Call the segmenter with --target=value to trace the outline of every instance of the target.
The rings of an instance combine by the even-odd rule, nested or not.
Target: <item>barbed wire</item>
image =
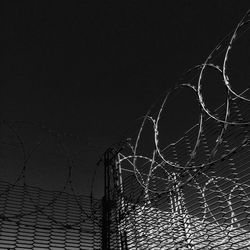
[[[216,234],[221,236],[220,245],[231,243],[233,247],[245,247],[247,243],[239,245],[232,241],[233,236],[230,234],[242,235],[241,241],[245,242],[249,237],[244,227],[249,224],[249,217],[241,218],[249,213],[250,195],[249,197],[250,184],[248,180],[244,178],[243,172],[249,175],[246,169],[250,161],[248,157],[250,145],[250,108],[249,99],[245,95],[250,91],[247,87],[242,93],[237,93],[232,86],[228,73],[228,65],[230,57],[236,43],[250,29],[250,11],[249,9],[232,32],[228,35],[212,50],[203,63],[192,68],[185,72],[178,82],[167,92],[157,111],[153,113],[153,104],[144,117],[134,142],[128,141],[124,151],[118,153],[116,163],[122,174],[121,187],[117,196],[119,200],[117,204],[124,214],[120,221],[120,231],[125,230],[136,242],[140,236],[144,245],[159,247],[161,243],[165,242],[164,248],[168,245],[166,238],[159,238],[152,232],[157,229],[159,234],[165,230],[166,224],[159,219],[153,220],[153,214],[162,213],[162,217],[166,216],[166,209],[173,219],[180,215],[186,221],[183,227],[189,243],[185,244],[193,250],[191,242],[197,241],[189,235],[194,234],[195,228],[200,227],[200,231],[210,231],[216,228]],[[184,134],[179,140],[166,146],[162,145],[160,137],[162,131],[159,125],[161,120],[171,103],[171,98],[184,89],[189,89],[196,97],[196,102],[199,112],[198,123]],[[203,96],[203,88],[205,75],[208,69],[218,74],[226,90],[226,98],[214,112],[209,110]],[[153,131],[150,155],[139,151],[143,138],[143,134],[147,125]],[[204,237],[205,247],[212,247],[213,243],[206,243],[211,236],[205,233]],[[177,225],[174,221],[168,228],[168,237]],[[219,56],[223,56],[221,65],[213,63]],[[237,204],[241,202],[244,204],[241,212]],[[134,233],[141,230],[145,232],[134,237]],[[164,204],[164,209],[158,208],[160,202]],[[150,220],[149,225],[144,225],[144,220]],[[133,180],[137,183],[136,187],[131,187]],[[211,200],[219,198],[218,204]],[[141,217],[136,225],[136,216]],[[222,170],[228,164],[228,170]],[[240,156],[245,157],[239,162]],[[192,74],[191,79],[185,80]],[[214,239],[218,243],[219,237]],[[195,205],[194,211],[190,208]],[[176,114],[178,118],[182,114]],[[179,147],[179,153],[175,152]],[[212,199],[209,193],[213,193]],[[171,223],[167,219],[165,223]],[[176,247],[177,243],[171,246]]]
[[[0,192],[0,198],[8,193],[16,187],[19,186],[22,181],[22,186],[26,195],[33,206],[33,211],[29,211],[25,213],[21,211],[20,213],[9,216],[0,213],[0,219],[6,221],[13,222],[18,225],[20,224],[27,227],[34,227],[49,230],[52,228],[48,227],[42,227],[38,225],[30,225],[20,221],[23,218],[35,214],[41,214],[54,224],[53,229],[68,229],[77,230],[81,232],[81,228],[78,227],[87,219],[100,228],[101,226],[101,217],[96,215],[101,209],[101,204],[96,208],[96,199],[91,196],[91,207],[90,211],[86,211],[79,200],[81,196],[76,194],[72,178],[72,172],[75,168],[74,158],[64,142],[66,137],[71,137],[75,141],[80,141],[81,138],[72,134],[64,133],[63,134],[39,124],[40,123],[21,121],[7,121],[5,120],[0,122],[0,126],[8,129],[9,133],[1,142],[1,146],[10,146],[20,150],[22,156],[21,159],[18,163],[20,170],[14,181],[5,187],[7,188]],[[61,157],[64,157],[66,162],[67,171],[64,182],[61,188],[46,204],[38,205],[29,192],[27,181],[27,172],[29,169],[28,164],[32,159],[33,155],[40,150],[42,145],[49,141],[52,138],[55,144],[53,149],[54,149],[56,153],[59,147],[61,152]],[[54,205],[61,197],[65,192],[68,187],[71,192],[73,197],[78,208],[83,215],[81,220],[73,223],[64,223],[55,218],[47,213],[46,210]],[[23,137],[18,130],[18,127],[29,129],[34,128],[42,130],[43,134],[38,142],[28,150]],[[97,147],[91,146],[85,139],[83,144],[87,147],[87,151],[93,151],[97,152]],[[15,143],[8,142],[12,137],[15,137]],[[13,159],[16,157],[15,153],[11,155]],[[29,133],[23,136],[30,136]]]
[[[155,118],[150,114],[151,110],[148,111],[144,118],[140,128],[134,145],[129,144],[129,148],[132,150],[132,154],[127,156],[120,154],[121,158],[119,164],[123,161],[127,161],[134,167],[134,173],[137,178],[137,180],[144,189],[147,185],[140,181],[141,175],[136,165],[136,161],[139,157],[145,159],[147,163],[151,163],[149,178],[157,168],[161,168],[169,175],[164,167],[167,165],[177,169],[185,170],[185,171],[189,169],[196,170],[210,166],[226,159],[242,147],[248,145],[249,141],[248,137],[244,138],[238,146],[233,148],[227,153],[222,156],[218,159],[214,160],[217,151],[221,144],[222,144],[224,135],[229,125],[236,126],[250,126],[250,121],[230,121],[230,104],[232,100],[239,99],[246,101],[250,101],[242,95],[248,90],[246,90],[240,94],[237,94],[232,88],[229,83],[229,77],[226,73],[229,54],[233,47],[233,42],[235,42],[238,37],[238,33],[244,28],[244,33],[250,28],[249,24],[250,18],[250,11],[248,11],[239,23],[233,32],[230,33],[231,36],[227,35],[215,48],[209,55],[203,64],[194,67],[185,73],[188,74],[194,70],[199,70],[197,86],[190,83],[177,83],[166,95]],[[159,124],[163,111],[166,107],[166,104],[170,96],[175,93],[175,91],[179,90],[184,87],[192,90],[196,94],[199,107],[201,111],[198,126],[199,127],[196,141],[189,157],[185,164],[181,165],[168,159],[164,155],[164,151],[160,147],[160,141],[159,137],[160,133],[159,128]],[[223,76],[223,82],[227,89],[227,95],[225,104],[226,110],[224,119],[220,119],[210,112],[206,106],[201,92],[202,86],[202,79],[205,73],[207,67],[213,68]],[[222,124],[219,134],[215,141],[215,145],[211,151],[208,161],[198,165],[191,164],[195,157],[200,143],[203,130],[203,125],[206,114],[207,119],[211,119],[220,124]],[[147,121],[151,122],[154,133],[154,149],[151,157],[147,157],[142,155],[137,154],[137,150],[143,129]],[[220,55],[222,51],[226,51],[223,62],[223,67],[215,65],[211,62],[216,51]],[[156,154],[161,161],[156,161]],[[153,192],[158,192],[154,190],[150,190]],[[182,80],[186,77],[182,76]]]
[[[119,141],[110,146],[110,151],[114,154],[116,166],[122,171],[132,173],[141,190],[134,200],[132,192],[125,194],[121,188],[113,191],[120,194],[114,196],[115,202],[119,203],[121,209],[118,221],[128,220],[129,216],[136,210],[145,218],[152,212],[161,196],[167,194],[169,199],[176,200],[171,205],[172,218],[170,227],[174,228],[181,209],[181,216],[189,223],[186,233],[190,233],[196,225],[190,218],[194,218],[190,209],[191,205],[185,202],[185,188],[196,190],[192,202],[196,199],[201,200],[203,210],[199,222],[206,232],[208,221],[218,227],[224,236],[222,244],[231,240],[226,229],[234,230],[242,228],[242,218],[238,215],[248,212],[249,206],[245,205],[244,211],[237,214],[234,209],[235,204],[234,199],[240,198],[246,204],[250,201],[249,194],[246,190],[250,189],[250,184],[241,180],[236,176],[243,175],[240,171],[250,160],[237,165],[238,172],[233,166],[236,156],[249,150],[250,143],[249,134],[250,124],[249,117],[245,120],[233,111],[233,105],[237,102],[249,103],[250,99],[244,96],[248,89],[238,94],[232,87],[228,73],[228,63],[235,44],[250,28],[250,9],[241,20],[233,31],[218,43],[202,64],[195,66],[183,74],[178,82],[165,95],[156,113],[152,112],[157,103],[152,105],[146,115],[141,118],[142,121],[133,145],[132,139],[125,136]],[[0,199],[8,194],[22,182],[23,190],[29,201],[33,206],[33,211],[21,212],[12,215],[0,214],[0,220],[14,223],[18,226],[31,227],[47,230],[52,228],[35,224],[31,225],[22,221],[22,219],[33,214],[40,214],[53,224],[53,229],[74,230],[83,232],[81,225],[86,219],[92,222],[96,227],[101,228],[100,206],[93,197],[95,177],[101,162],[103,162],[104,156],[100,155],[91,181],[90,192],[91,211],[87,211],[82,205],[80,199],[75,190],[72,174],[76,166],[75,158],[65,142],[65,137],[71,136],[77,142],[81,141],[80,137],[72,134],[60,133],[38,123],[23,121],[0,121],[0,126],[6,128],[9,132],[11,137],[15,137],[15,144],[8,137],[0,141],[0,145],[21,151],[21,158],[17,164],[20,169],[14,181],[5,187],[0,194]],[[160,138],[161,132],[159,124],[171,102],[171,99],[184,89],[188,89],[195,94],[199,114],[196,134],[192,134],[189,139],[193,141],[193,147],[190,142],[185,160],[181,161],[177,158],[176,146],[185,141],[187,133],[178,141],[167,146],[162,147]],[[36,202],[28,188],[27,174],[30,168],[29,164],[34,156],[49,139],[51,137],[63,156],[67,170],[61,189],[45,204],[41,205]],[[204,77],[209,68],[221,77],[223,83],[226,88],[226,99],[222,105],[212,113],[209,109],[203,97]],[[76,205],[83,216],[78,222],[66,223],[46,211],[55,205],[65,192],[68,187],[71,192]],[[19,130],[19,126],[29,126],[42,129],[44,135],[28,151],[28,146]],[[139,153],[139,147],[141,143],[143,130],[149,123],[153,133],[153,149],[150,156]],[[224,201],[223,207],[230,216],[221,213],[219,220],[215,212],[208,194],[210,192],[218,193],[218,197]],[[203,145],[205,131],[210,129],[210,121],[217,130],[209,147]],[[226,163],[233,169],[233,177],[218,175],[218,166]],[[87,151],[91,150],[97,151],[97,147],[84,140],[87,147]],[[214,60],[223,54],[223,59],[221,65],[215,64]],[[146,234],[150,234],[151,230],[145,223]],[[206,155],[202,157],[200,151],[202,147]],[[221,107],[225,110],[222,118],[215,113],[222,115]],[[186,79],[193,73],[192,79]],[[111,233],[116,233],[117,228],[115,228]],[[221,219],[225,219],[222,224]]]

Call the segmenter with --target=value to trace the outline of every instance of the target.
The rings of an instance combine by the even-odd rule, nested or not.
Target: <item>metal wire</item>
[[[93,177],[90,197],[76,195],[72,174],[76,166],[75,159],[64,140],[65,136],[37,124],[20,121],[1,121],[0,126],[10,134],[1,140],[0,145],[7,150],[19,150],[18,156],[14,152],[12,159],[20,159],[15,163],[20,172],[12,183],[0,182],[0,249],[144,249],[250,249],[250,182],[249,178],[250,148],[250,101],[246,96],[248,89],[238,94],[231,85],[228,73],[228,62],[235,43],[244,34],[249,30],[250,12],[249,10],[233,31],[220,42],[201,65],[196,66],[186,72],[179,82],[166,94],[156,113],[152,111],[157,105],[153,105],[144,117],[135,141],[123,139],[108,149],[98,162],[105,165],[105,195],[102,201],[93,198]],[[35,154],[49,137],[52,137],[63,156],[67,171],[60,191],[52,192],[29,186],[27,176],[32,164],[30,164]],[[173,98],[184,89],[190,89],[196,96],[199,113],[198,124],[189,130],[177,142],[162,146],[160,123],[166,109]],[[204,76],[209,68],[221,76],[227,93],[225,103],[213,112],[208,109],[203,96]],[[20,130],[27,125],[40,128],[47,132],[31,147],[24,139]],[[149,124],[153,132],[151,155],[139,153],[139,149],[145,128]],[[224,56],[220,66],[214,62],[219,56]],[[194,73],[192,79],[187,80],[188,76]],[[4,158],[2,154],[2,167],[4,167]],[[65,193],[66,189],[70,190],[71,194]]]
[[[0,249],[89,249],[100,249],[101,245],[101,227],[96,224],[87,214],[91,214],[90,196],[80,196],[74,197],[68,193],[62,192],[58,195],[59,192],[43,190],[36,187],[15,185],[14,187],[9,183],[0,181],[0,190],[4,193],[0,198],[0,211],[1,215],[0,232]],[[99,200],[94,200],[96,213],[96,221],[98,216],[100,224],[101,216],[101,205]],[[79,207],[76,200],[81,204],[81,208],[84,208],[84,213]],[[51,206],[44,206],[52,201],[54,201]]]
[[[119,181],[114,187],[116,201],[113,210],[119,210],[117,227],[120,234],[120,249],[250,249],[250,183],[249,179],[250,125],[250,107],[249,100],[246,96],[248,89],[239,94],[234,91],[230,83],[227,66],[234,43],[240,37],[249,29],[250,10],[248,11],[231,34],[225,37],[208,56],[204,63],[190,70],[196,71],[197,79],[196,85],[182,78],[182,82],[174,86],[166,95],[156,114],[149,110],[143,121],[134,144],[131,144],[116,156],[116,167],[113,167],[113,173]],[[196,94],[200,111],[198,124],[185,133],[183,137],[176,142],[165,147],[161,145],[159,124],[172,95],[184,88],[189,88]],[[208,67],[220,74],[227,91],[227,98],[223,105],[213,112],[208,109],[204,101],[202,90],[203,78]],[[143,132],[148,123],[154,132],[151,156],[138,151],[143,136]],[[217,65],[212,61],[223,54],[222,65]],[[121,243],[124,234],[126,239],[126,245]]]
[[[101,249],[101,237],[102,207],[101,200],[96,199],[92,196],[76,195],[72,174],[76,166],[73,155],[70,151],[66,142],[67,135],[57,133],[57,132],[34,123],[21,121],[2,121],[0,125],[2,134],[1,153],[0,157],[1,161],[1,171],[10,171],[7,175],[14,177],[13,169],[20,170],[13,182],[4,182],[2,176],[0,183],[0,249],[53,249],[57,248],[70,249]],[[29,185],[29,172],[37,165],[41,165],[36,157],[37,155],[42,156],[42,160],[48,164],[47,169],[53,166],[48,158],[52,157],[60,162],[58,166],[61,172],[65,172],[64,181],[60,190],[54,191],[47,191]],[[34,136],[33,129],[37,132],[36,137]],[[72,138],[75,143],[77,138]],[[54,181],[59,184],[59,179]],[[16,158],[16,162],[12,161]],[[86,146],[85,142],[82,143]]]

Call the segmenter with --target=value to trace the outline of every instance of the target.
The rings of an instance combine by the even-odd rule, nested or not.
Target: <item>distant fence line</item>
[[[81,249],[101,249],[101,202],[88,196],[74,196],[63,192],[47,191],[36,187],[15,185],[1,181],[0,182],[0,249],[62,249],[78,250]]]
[[[79,143],[80,138],[76,136],[65,134],[61,134],[57,132],[33,122],[19,121],[0,121],[0,127],[1,131],[0,150],[1,175],[0,182],[0,249],[67,249],[71,250],[88,249],[101,249],[102,245],[102,204],[101,199],[96,199],[90,194],[90,190],[85,190],[85,195],[77,195],[74,185],[74,181],[72,177],[75,165],[76,150],[83,150],[76,147]],[[47,190],[30,185],[32,173],[39,177],[44,170],[51,172],[48,178],[53,178],[52,182],[59,186],[56,191]],[[91,150],[90,145],[83,141],[84,149]],[[41,178],[46,186],[47,180],[45,175]],[[7,182],[4,177],[9,180]]]

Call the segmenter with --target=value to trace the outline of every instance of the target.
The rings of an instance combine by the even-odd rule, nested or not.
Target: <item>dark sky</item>
[[[1,3],[3,22],[1,37],[3,41],[1,48],[1,119],[32,121],[37,122],[60,132],[79,136],[97,147],[97,152],[85,152],[76,173],[76,185],[80,193],[88,193],[91,176],[99,155],[111,144],[119,139],[127,129],[134,126],[136,119],[145,114],[151,103],[175,82],[184,71],[193,66],[202,63],[208,54],[222,37],[232,30],[249,7],[249,1],[221,1],[92,1],[22,1]],[[49,183],[61,183],[56,173],[50,172],[50,167],[42,166],[43,170],[39,169],[30,175],[29,183],[48,188],[57,188]],[[178,128],[172,125],[170,134],[177,136]],[[101,189],[101,174],[98,175],[97,194]],[[53,180],[41,177],[46,169]],[[189,114],[185,116],[188,125]],[[9,166],[9,172],[13,172]]]

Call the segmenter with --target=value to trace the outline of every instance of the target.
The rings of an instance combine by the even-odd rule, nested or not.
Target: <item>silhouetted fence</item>
[[[156,112],[150,109],[143,119],[136,137],[127,139],[118,146],[108,149],[100,161],[104,167],[105,194],[102,200],[95,199],[91,196],[76,195],[73,179],[73,171],[76,167],[74,159],[76,147],[70,151],[63,141],[64,137],[48,130],[35,141],[29,128],[26,141],[21,135],[23,131],[22,122],[1,122],[1,170],[9,178],[8,170],[11,165],[19,174],[10,182],[0,181],[0,249],[123,249],[177,249],[250,249],[250,113],[250,101],[248,88],[240,94],[233,90],[228,73],[228,61],[234,44],[249,28],[249,10],[239,23],[234,31],[223,39],[208,56],[204,63],[193,68],[167,93]],[[160,125],[164,112],[172,97],[179,93],[185,87],[192,91],[195,95],[199,112],[199,123],[189,130],[175,143],[164,145],[164,136],[170,131],[164,131],[164,127]],[[54,168],[58,178],[63,176],[65,181],[60,191],[47,191],[28,185],[27,178],[29,169],[39,174],[35,164],[31,165],[33,158],[42,168],[46,155],[51,161],[49,167]],[[218,73],[226,90],[226,101],[212,113],[208,108],[203,95],[203,78],[208,69]],[[145,128],[150,128],[151,134],[147,134],[147,143],[142,142]],[[186,79],[191,73],[192,77],[190,81]],[[51,155],[51,149],[55,150],[55,154]],[[66,193],[67,188],[72,194]],[[222,55],[222,61],[217,59]],[[214,61],[220,61],[220,66]],[[57,159],[58,163],[53,162]]]
[[[13,185],[1,181],[0,184],[0,249],[62,249],[76,250],[83,249],[101,249],[101,205],[100,201],[91,198],[87,196],[75,196],[62,192],[55,192],[43,190],[35,187]]]

